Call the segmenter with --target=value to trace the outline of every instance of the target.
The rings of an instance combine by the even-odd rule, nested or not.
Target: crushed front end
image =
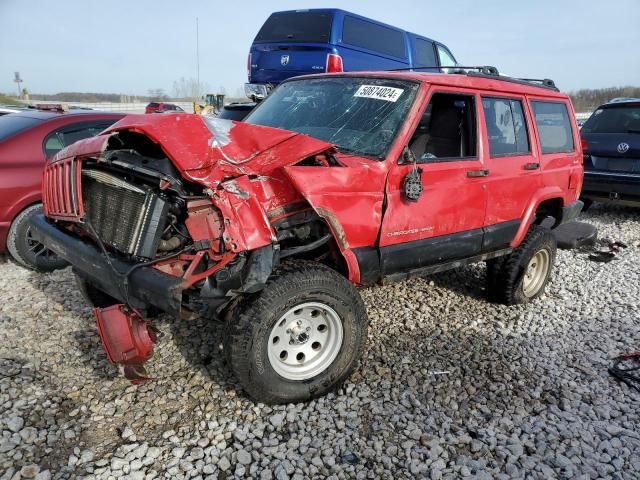
[[[279,257],[278,235],[271,224],[268,212],[300,203],[301,197],[275,170],[282,165],[284,153],[302,151],[303,158],[288,156],[291,164],[332,146],[311,139],[306,149],[290,141],[287,151],[273,152],[298,135],[272,129],[272,138],[248,139],[244,150],[229,138],[233,124],[221,122],[214,123],[194,115],[168,115],[140,118],[128,117],[98,137],[79,142],[61,152],[46,167],[43,183],[44,216],[36,216],[31,223],[34,237],[70,263],[75,273],[95,294],[86,295],[93,304],[102,343],[110,361],[123,366],[127,377],[135,381],[146,379],[143,364],[152,356],[155,333],[145,318],[158,309],[183,319],[194,316],[191,301],[197,298],[216,308],[222,308],[237,295],[258,290],[263,287]]]

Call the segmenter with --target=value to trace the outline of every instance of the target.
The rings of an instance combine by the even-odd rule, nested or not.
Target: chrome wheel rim
[[[529,262],[525,270],[523,281],[523,292],[526,297],[530,298],[537,294],[544,285],[549,270],[550,262],[550,256],[548,251],[543,249],[536,252]]]
[[[289,380],[305,380],[316,376],[325,370],[334,362],[340,351],[343,340],[343,327],[341,319],[335,310],[325,304],[317,302],[307,302],[292,308],[279,318],[272,329],[268,339],[268,356],[270,364],[277,374]]]

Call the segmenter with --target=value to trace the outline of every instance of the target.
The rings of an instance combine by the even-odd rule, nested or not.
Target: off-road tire
[[[26,268],[42,272],[49,272],[66,267],[69,264],[63,259],[41,245],[37,246],[35,241],[29,238],[30,226],[30,220],[33,216],[42,212],[42,204],[36,204],[25,209],[14,219],[9,230],[7,238],[7,249],[16,263]]]
[[[83,297],[91,307],[104,308],[121,302],[100,290],[84,279],[77,274],[75,274],[76,282],[78,287]]]
[[[557,246],[556,241],[549,229],[536,225],[532,225],[523,242],[510,254],[487,262],[487,291],[489,299],[497,303],[512,305],[528,303],[542,295],[549,280],[555,260]],[[546,250],[549,260],[549,265],[544,279],[541,286],[534,294],[529,296],[525,295],[523,288],[523,283],[526,269],[534,255],[541,250]]]
[[[345,381],[356,367],[364,351],[367,335],[368,319],[364,303],[354,286],[345,278],[333,270],[319,263],[303,261],[291,261],[280,266],[274,272],[263,290],[245,298],[231,310],[228,320],[225,350],[230,368],[247,393],[255,400],[269,404],[301,402],[324,395]],[[339,315],[343,330],[342,344],[336,358],[325,370],[306,380],[290,380],[277,373],[270,363],[268,352],[271,331],[283,314],[306,302],[320,302],[330,307]]]

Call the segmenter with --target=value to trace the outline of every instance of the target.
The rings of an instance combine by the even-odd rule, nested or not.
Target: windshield
[[[590,118],[586,121],[581,130],[581,133],[640,133],[640,106],[624,106],[620,105],[612,108],[602,108],[595,111]]]
[[[22,131],[27,129],[40,123],[43,120],[34,118],[22,116],[18,114],[10,114],[6,115],[0,116],[0,142],[7,139]]]
[[[412,82],[370,78],[324,78],[292,81],[282,84],[244,119],[246,123],[274,127],[302,133],[337,145],[341,151],[377,158],[384,158],[403,123],[416,95],[418,84]]]

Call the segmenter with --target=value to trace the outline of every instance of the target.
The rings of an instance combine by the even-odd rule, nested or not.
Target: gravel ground
[[[82,302],[69,269],[42,276],[22,269],[2,258],[0,267],[0,478],[209,478],[248,477],[264,479],[309,478],[638,478],[640,467],[639,395],[606,374],[611,356],[640,348],[637,312],[640,306],[640,210],[595,207],[583,218],[599,227],[601,240],[620,240],[630,245],[609,264],[591,263],[584,252],[559,252],[551,286],[544,297],[526,308],[487,304],[483,297],[484,266],[479,265],[418,280],[361,290],[371,319],[368,351],[361,367],[341,390],[310,403],[273,407],[252,403],[239,390],[220,356],[220,324],[211,321],[175,322],[163,317],[158,325],[165,334],[150,367],[157,380],[135,388],[121,378],[102,352],[90,309]]]

